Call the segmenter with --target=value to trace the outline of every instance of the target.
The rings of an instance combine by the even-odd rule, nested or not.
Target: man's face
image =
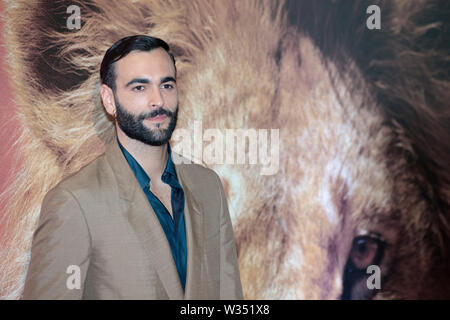
[[[164,49],[159,48],[148,52],[134,51],[115,63],[116,81],[116,90],[114,94],[114,99],[116,107],[116,117],[119,128],[129,137],[152,146],[158,146],[167,143],[175,129],[178,111],[178,98],[175,75],[175,69],[172,61]]]

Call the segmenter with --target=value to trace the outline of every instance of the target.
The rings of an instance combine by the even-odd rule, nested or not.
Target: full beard
[[[117,122],[120,128],[127,136],[131,138],[152,146],[160,146],[165,144],[169,141],[176,126],[178,111],[178,104],[174,112],[161,108],[145,114],[135,115],[127,111],[119,102],[115,97],[116,111],[116,116]],[[156,124],[157,129],[150,129],[144,125],[144,119],[157,116],[159,115],[166,115],[170,120],[168,127],[165,129],[161,129],[160,124]]]

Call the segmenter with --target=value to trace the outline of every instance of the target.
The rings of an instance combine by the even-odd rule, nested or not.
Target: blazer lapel
[[[181,163],[181,156],[172,151],[172,156],[174,160],[176,170],[179,181],[185,193],[185,209],[184,209],[186,228],[187,248],[187,268],[185,292],[184,299],[201,299],[202,295],[200,283],[201,283],[203,242],[202,235],[202,209],[198,197],[193,189],[194,182],[190,180],[187,171],[189,170],[187,165]]]
[[[153,209],[147,199],[138,182],[122,153],[115,138],[106,151],[106,155],[117,179],[119,196],[127,202],[127,215],[130,223],[134,229],[144,249],[156,271],[170,299],[184,299],[183,292],[167,238]],[[188,271],[189,269],[189,253],[188,255]],[[187,230],[191,229],[186,224]],[[190,242],[188,240],[188,252]]]

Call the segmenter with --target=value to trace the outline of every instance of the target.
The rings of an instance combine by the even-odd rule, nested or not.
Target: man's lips
[[[167,117],[167,116],[163,114],[164,115],[160,115],[153,117],[146,118],[146,120],[150,121],[151,122],[160,122],[164,121]]]

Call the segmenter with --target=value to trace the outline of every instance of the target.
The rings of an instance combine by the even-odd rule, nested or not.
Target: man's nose
[[[164,100],[159,87],[154,87],[151,91],[150,101],[149,102],[151,107],[162,107],[164,104]]]

